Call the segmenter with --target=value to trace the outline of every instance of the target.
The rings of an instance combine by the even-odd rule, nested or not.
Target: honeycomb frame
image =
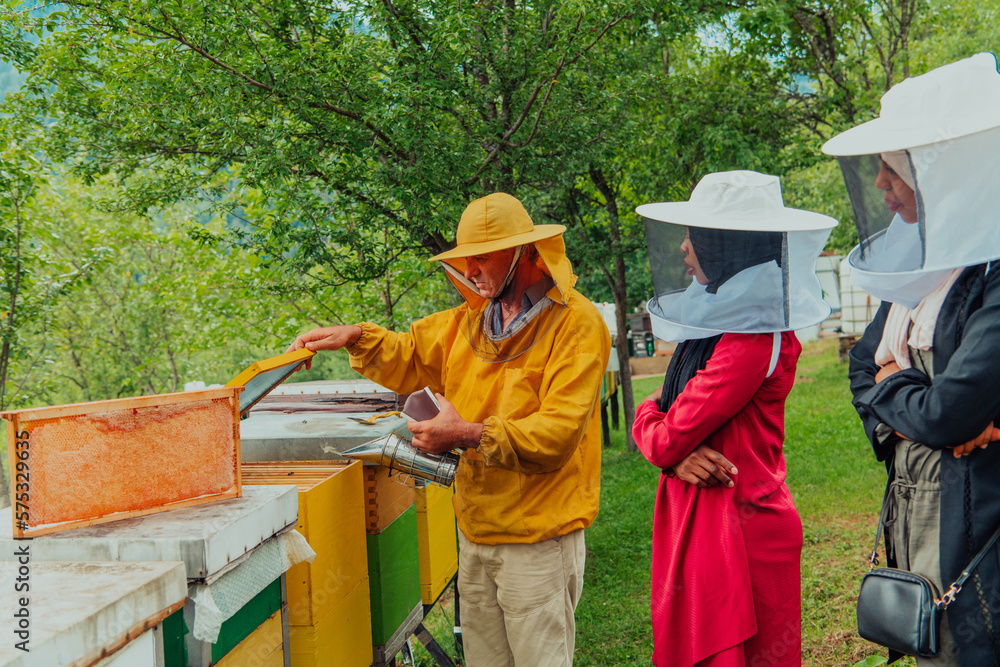
[[[1,412],[0,417],[7,419],[8,453],[10,470],[13,537],[25,538],[241,496],[239,386]]]

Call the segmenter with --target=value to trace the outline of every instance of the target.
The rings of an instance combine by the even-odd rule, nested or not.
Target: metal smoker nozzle
[[[413,447],[410,441],[393,433],[365,443],[342,453],[346,457],[379,464],[446,487],[452,485],[460,456],[451,452],[440,454],[427,454]]]

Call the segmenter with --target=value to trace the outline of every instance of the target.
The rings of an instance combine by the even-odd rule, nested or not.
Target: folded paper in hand
[[[402,411],[403,415],[413,421],[425,421],[433,418],[440,412],[440,406],[433,392],[426,387],[421,390],[409,395],[404,403]]]

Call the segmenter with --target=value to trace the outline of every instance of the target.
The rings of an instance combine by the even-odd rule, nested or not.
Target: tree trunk
[[[635,413],[635,402],[632,387],[632,376],[629,361],[626,315],[627,297],[624,274],[624,262],[620,256],[615,258],[617,281],[612,286],[616,307],[616,321],[617,331],[616,352],[618,356],[620,371],[620,384],[622,395],[622,405],[625,418],[626,440],[626,451],[632,452],[638,450],[632,435],[632,429]]]
[[[635,414],[635,403],[632,388],[632,377],[629,362],[626,318],[628,301],[626,275],[616,194],[600,169],[590,168],[591,179],[605,199],[605,208],[608,214],[614,269],[614,277],[605,269],[603,269],[615,299],[617,335],[616,346],[620,370],[620,384],[622,395],[622,405],[625,418],[626,444],[626,451],[633,452],[638,450],[631,433]]]

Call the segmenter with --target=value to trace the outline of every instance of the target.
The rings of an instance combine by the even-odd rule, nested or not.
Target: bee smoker
[[[413,447],[410,441],[394,433],[386,435],[353,448],[342,453],[346,457],[379,464],[400,472],[447,487],[453,482],[460,456],[450,451],[442,454],[428,454]]]

